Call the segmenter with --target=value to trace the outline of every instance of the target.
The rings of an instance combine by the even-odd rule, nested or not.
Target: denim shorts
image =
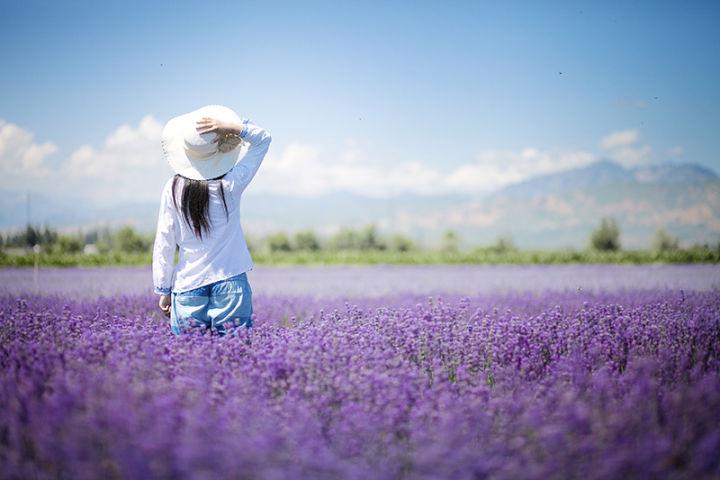
[[[188,291],[179,293],[173,292],[171,298],[171,311],[170,324],[172,332],[177,335],[196,328],[223,336],[228,333],[235,334],[239,328],[252,328],[252,291],[248,282],[246,272],[232,277]]]

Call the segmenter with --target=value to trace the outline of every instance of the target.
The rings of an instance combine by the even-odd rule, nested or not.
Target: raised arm
[[[225,122],[209,117],[204,117],[197,122],[196,128],[199,134],[205,133],[216,132],[217,136],[212,142],[219,142],[225,134],[237,135],[251,145],[246,153],[235,165],[229,174],[238,184],[240,193],[246,188],[255,175],[267,152],[272,139],[268,131],[257,125],[248,119],[242,119],[240,124]]]
[[[162,193],[158,218],[156,234],[154,242],[152,266],[154,293],[162,295],[169,295],[173,284],[174,266],[174,260],[176,248],[175,227],[175,215],[171,209],[172,203],[171,192],[172,178],[166,185]]]
[[[230,172],[240,184],[240,190],[243,191],[254,177],[268,151],[272,138],[269,132],[263,128],[255,124],[250,119],[243,119],[242,124],[234,127],[240,131],[240,137],[245,141],[249,143],[249,147],[246,153],[236,164]]]

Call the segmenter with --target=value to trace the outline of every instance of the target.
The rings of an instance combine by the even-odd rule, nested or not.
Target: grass
[[[497,251],[490,249],[477,249],[465,252],[441,251],[409,251],[405,252],[382,250],[334,250],[274,252],[260,251],[251,253],[256,265],[362,265],[385,264],[410,265],[421,264],[623,264],[676,263],[718,263],[720,259],[720,250],[701,247],[665,251],[643,250],[605,251],[584,250],[580,251],[566,250],[553,250],[537,251],[527,250]],[[78,266],[115,266],[150,265],[152,261],[151,252],[133,253],[85,254],[79,253],[42,253],[38,255],[9,255],[0,251],[0,266],[22,267],[35,265],[67,267]]]

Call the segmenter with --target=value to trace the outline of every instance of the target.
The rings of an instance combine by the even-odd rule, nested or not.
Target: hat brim
[[[184,177],[197,180],[204,180],[218,177],[230,171],[239,160],[246,154],[248,147],[245,143],[226,153],[218,152],[204,159],[193,158],[187,152],[185,139],[193,137],[203,139],[209,144],[215,137],[215,133],[198,134],[196,130],[196,121],[204,116],[239,124],[243,121],[229,108],[217,105],[210,105],[173,118],[165,126],[162,133],[161,140],[164,155],[173,170],[178,174]]]

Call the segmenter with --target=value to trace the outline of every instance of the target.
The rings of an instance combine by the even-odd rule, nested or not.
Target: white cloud
[[[600,145],[604,150],[612,150],[620,147],[624,147],[636,143],[639,138],[639,132],[636,130],[624,130],[622,131],[613,132],[607,135],[601,140]]]
[[[108,135],[102,147],[97,149],[89,145],[84,145],[73,151],[63,166],[64,171],[70,176],[80,178],[97,177],[119,179],[133,170],[147,171],[149,173],[165,163],[159,143],[162,127],[152,116],[147,115],[140,122],[137,128],[127,125],[121,125]]]
[[[539,175],[548,174],[589,165],[599,157],[595,153],[584,151],[543,150],[536,148],[517,150],[488,150],[480,152],[473,160],[451,168],[414,161],[397,162],[388,157],[382,164],[352,141],[334,152],[322,146],[296,142],[279,147],[277,138],[249,191],[304,196],[314,196],[332,192],[343,191],[378,197],[407,193],[426,195],[450,193],[485,193]],[[58,149],[53,143],[33,144],[33,134],[14,125],[0,121],[0,168],[5,171],[18,163],[28,179],[43,173],[43,180],[34,182],[38,188],[46,188],[56,195],[79,194],[91,201],[108,204],[133,201],[157,201],[163,184],[173,173],[163,156],[159,141],[163,126],[152,116],[147,114],[137,125],[123,124],[112,130],[101,145],[82,144],[68,155],[58,168],[52,169],[43,162],[46,158]],[[634,145],[640,137],[637,130],[626,130],[612,133],[603,138],[601,143],[607,155],[626,166],[638,165],[647,161],[651,151],[651,147]],[[53,174],[61,175],[64,181],[56,182]]]
[[[299,143],[290,143],[278,154],[271,149],[250,191],[257,191],[306,196],[311,196],[336,191],[347,191],[372,196],[386,196],[394,193],[415,192],[431,193],[437,182],[442,179],[439,173],[416,162],[409,162],[382,166],[362,161],[368,157],[356,148],[334,153],[324,152],[321,148],[311,145]]]
[[[448,190],[471,193],[496,190],[510,184],[519,182],[536,175],[548,174],[588,165],[594,161],[595,157],[592,153],[580,151],[570,152],[556,152],[542,151],[532,148],[527,148],[521,151],[487,151],[479,154],[476,161],[456,168],[444,179]]]
[[[162,155],[160,140],[162,125],[150,114],[142,118],[137,127],[125,124],[118,127],[107,136],[102,146],[83,145],[74,150],[61,166],[61,172],[76,185],[88,192],[91,196],[100,200],[118,200],[133,201],[156,200],[165,181],[172,175],[172,171]]]
[[[34,191],[40,191],[50,196],[71,195],[75,197],[79,196],[95,203],[111,205],[123,202],[157,201],[164,182],[172,175],[172,171],[162,156],[160,141],[162,126],[153,116],[147,115],[136,125],[122,125],[111,131],[101,146],[82,145],[74,150],[57,166],[49,165],[44,159],[57,152],[57,146],[50,142],[39,144],[33,142],[34,134],[13,124],[0,121],[0,184],[7,192],[16,191],[19,185],[26,191],[30,181]]]
[[[646,145],[641,147],[626,147],[618,149],[612,152],[611,158],[626,167],[634,167],[648,163],[650,155],[652,150],[650,146]]]
[[[649,161],[652,150],[650,146],[646,145],[642,146],[634,146],[638,141],[640,136],[638,130],[625,130],[610,133],[601,139],[600,146],[607,151],[607,156],[626,167],[633,167],[645,164]]]
[[[33,133],[18,126],[0,119],[0,169],[3,179],[3,185],[7,182],[10,186],[19,179],[26,179],[44,176],[49,174],[50,170],[45,163],[45,158],[57,152],[57,146],[51,142],[39,144],[33,142],[34,137]]]
[[[488,151],[480,153],[475,161],[444,171],[416,162],[395,163],[391,161],[384,165],[371,164],[362,160],[370,157],[357,149],[340,152],[325,152],[316,146],[296,143],[289,145],[277,154],[271,150],[250,191],[310,196],[336,191],[348,191],[364,195],[380,197],[403,193],[430,194],[455,193],[478,193],[492,191],[536,175],[551,173],[587,165],[595,161],[595,156],[588,152],[548,152],[530,148],[519,151]]]

